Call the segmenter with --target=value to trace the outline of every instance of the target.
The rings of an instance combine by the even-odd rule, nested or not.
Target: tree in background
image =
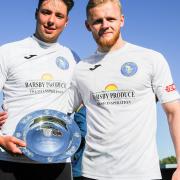
[[[177,161],[175,156],[169,156],[171,157],[167,157],[161,160],[160,161],[160,165],[171,164],[177,164]]]

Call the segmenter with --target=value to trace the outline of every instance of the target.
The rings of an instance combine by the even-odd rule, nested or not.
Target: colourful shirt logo
[[[65,70],[69,69],[69,64],[67,60],[63,57],[59,56],[61,57],[57,57],[56,60],[56,64],[60,69]]]
[[[124,64],[123,64],[121,68],[121,73],[125,76],[129,77],[134,75],[137,71],[138,69],[137,65],[133,62],[128,62]]]
[[[175,84],[171,84],[171,85],[166,86],[165,90],[168,92],[171,92],[176,90],[176,88]]]

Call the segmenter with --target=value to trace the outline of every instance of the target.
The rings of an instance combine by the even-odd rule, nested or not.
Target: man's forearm
[[[170,131],[174,145],[175,150],[176,154],[177,162],[178,167],[180,168],[180,102],[176,102],[176,104],[172,111],[166,111],[167,113],[168,120]]]

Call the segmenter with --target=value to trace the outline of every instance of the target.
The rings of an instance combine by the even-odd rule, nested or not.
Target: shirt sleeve
[[[72,50],[71,51],[72,55],[73,54],[74,59],[76,62],[77,63],[81,60],[78,54]]]
[[[7,74],[8,72],[6,63],[4,54],[1,46],[0,49],[0,90],[2,90],[5,82],[7,78]]]
[[[153,70],[152,83],[153,89],[157,97],[160,102],[160,103],[164,103],[173,101],[179,99],[180,99],[180,97],[175,85],[173,81],[169,66],[164,56],[159,53],[158,53],[154,59]]]
[[[79,90],[78,85],[75,73],[74,73],[71,83],[70,87],[68,88],[66,92],[68,95],[67,94],[68,100],[68,109],[67,107],[68,111],[66,112],[70,113],[73,113],[74,112],[79,108],[82,103],[82,98],[80,92],[79,93],[78,88]]]

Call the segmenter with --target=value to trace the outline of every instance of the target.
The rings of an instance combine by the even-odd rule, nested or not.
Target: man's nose
[[[102,23],[102,27],[105,29],[109,27],[109,23],[105,18]]]
[[[54,25],[55,20],[55,16],[52,14],[51,16],[50,14],[47,24],[48,22],[48,26],[50,26]]]

